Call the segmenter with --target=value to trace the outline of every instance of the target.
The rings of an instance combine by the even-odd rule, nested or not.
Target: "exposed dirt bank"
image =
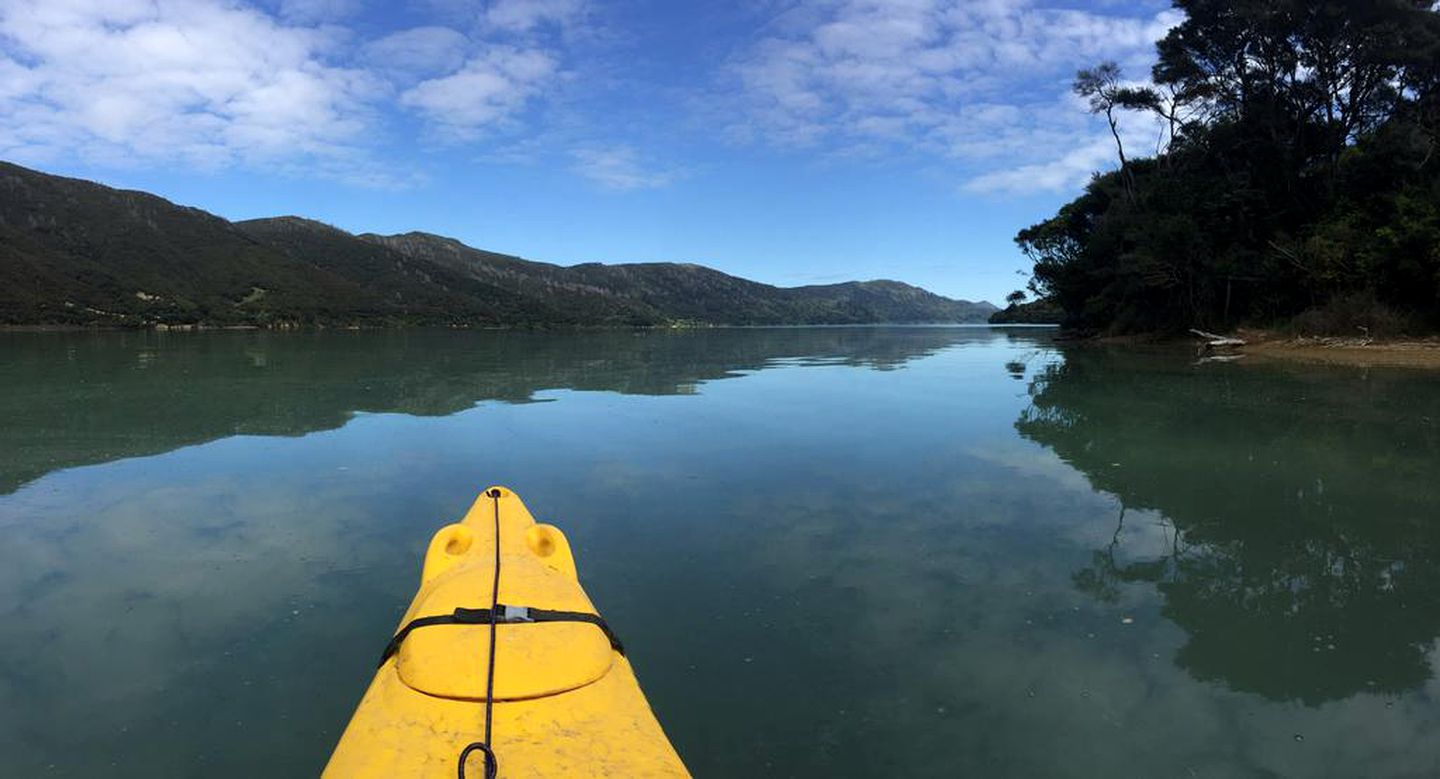
[[[1373,340],[1366,338],[1343,338],[1291,337],[1263,331],[1243,330],[1236,335],[1246,341],[1245,345],[1235,348],[1232,353],[1267,359],[1278,359],[1360,366],[1384,366],[1440,369],[1440,336],[1420,339]]]

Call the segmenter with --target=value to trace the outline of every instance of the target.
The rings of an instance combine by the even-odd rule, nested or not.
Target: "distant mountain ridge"
[[[898,281],[876,281],[784,288],[751,281],[698,265],[673,263],[555,265],[472,248],[454,239],[418,232],[395,235],[353,234],[313,220],[290,216],[234,222],[145,193],[55,176],[0,161],[0,324],[341,326],[430,325],[460,326],[723,325],[982,322],[997,309],[989,304],[950,299]]]

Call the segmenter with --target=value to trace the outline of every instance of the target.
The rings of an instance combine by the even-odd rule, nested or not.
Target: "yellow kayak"
[[[442,527],[427,547],[419,591],[382,656],[378,670],[326,766],[325,777],[532,777],[549,776],[684,777],[689,775],[649,707],[621,645],[581,588],[569,544],[559,528],[536,523],[518,496],[502,486],[484,490],[460,523]]]

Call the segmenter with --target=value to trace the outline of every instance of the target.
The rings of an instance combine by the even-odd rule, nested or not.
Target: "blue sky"
[[[290,213],[313,217],[355,232],[422,230],[453,236],[475,246],[553,262],[685,261],[780,285],[874,278],[897,278],[955,297],[996,300],[1025,281],[1013,234],[1073,196],[1092,171],[1114,165],[1109,133],[1067,90],[1075,69],[1113,58],[1138,79],[1149,69],[1154,41],[1179,19],[1163,2],[950,0],[741,0],[734,2],[643,0],[0,0],[0,159],[151,192],[234,219]],[[1154,147],[1154,129],[1134,120],[1125,130],[1135,148]]]

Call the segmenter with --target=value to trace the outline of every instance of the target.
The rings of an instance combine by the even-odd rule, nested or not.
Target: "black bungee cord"
[[[490,746],[491,742],[497,629],[498,593],[501,563],[499,501],[501,494],[500,489],[492,489],[486,494],[494,500],[494,573],[489,623],[490,635],[486,692],[484,736],[483,740],[470,743],[461,752],[458,759],[458,779],[466,779],[466,760],[473,751],[480,751],[484,754],[485,779],[496,779],[498,775],[498,759]]]

